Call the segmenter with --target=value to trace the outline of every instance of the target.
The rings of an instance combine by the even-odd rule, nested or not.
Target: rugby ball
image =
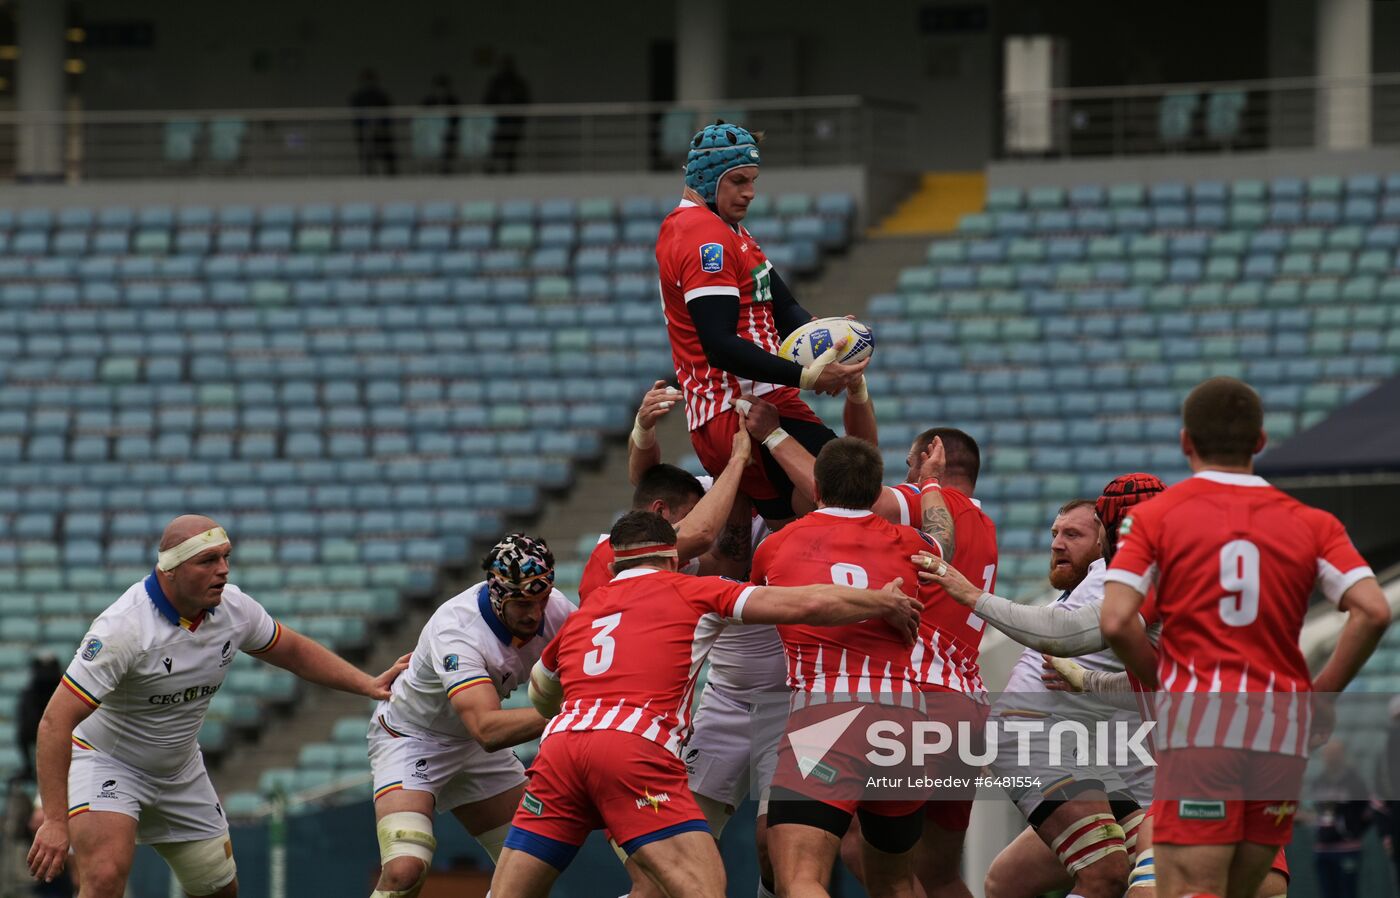
[[[846,347],[836,360],[840,364],[855,364],[871,356],[874,346],[873,334],[870,328],[861,322],[845,318],[833,317],[814,320],[798,327],[784,339],[779,349],[779,355],[804,367],[811,365],[815,358],[837,343],[844,337],[849,338]]]

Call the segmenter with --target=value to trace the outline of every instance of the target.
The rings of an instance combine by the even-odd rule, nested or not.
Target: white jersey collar
[[[637,567],[630,568],[618,573],[612,578],[611,582],[632,578],[649,574],[660,573],[660,569],[648,567]]]
[[[1265,487],[1270,486],[1267,480],[1256,475],[1207,470],[1196,472],[1193,477],[1228,485],[1248,487]]]
[[[816,510],[816,513],[823,514],[835,517],[849,518],[853,519],[867,517],[873,513],[868,509],[857,509],[827,506]]]

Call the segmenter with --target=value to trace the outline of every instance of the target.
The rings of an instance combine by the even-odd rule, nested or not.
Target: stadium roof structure
[[[1262,456],[1256,464],[1256,472],[1301,501],[1332,512],[1344,523],[1357,547],[1378,572],[1400,562],[1400,532],[1394,527],[1393,510],[1400,501],[1400,410],[1400,377],[1394,377]]]
[[[1347,475],[1400,474],[1400,377],[1394,377],[1342,408],[1314,426],[1293,436],[1283,445],[1260,458],[1256,467],[1261,476],[1274,480],[1308,477]]]

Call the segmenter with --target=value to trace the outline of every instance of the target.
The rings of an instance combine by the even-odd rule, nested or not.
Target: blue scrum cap
[[[692,139],[685,166],[685,183],[708,203],[715,202],[718,184],[725,173],[742,166],[756,166],[760,164],[760,153],[754,136],[742,126],[721,122],[702,128]]]

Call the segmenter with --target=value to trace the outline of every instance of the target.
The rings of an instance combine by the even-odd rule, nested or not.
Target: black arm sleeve
[[[796,387],[800,385],[802,366],[772,354],[737,335],[739,305],[735,296],[700,296],[689,302],[687,307],[708,361],[712,366],[740,377],[764,383],[771,383]]]
[[[770,273],[770,283],[772,298],[772,310],[775,323],[780,334],[785,337],[795,329],[811,320],[813,316],[798,303],[795,297],[774,268]]]

